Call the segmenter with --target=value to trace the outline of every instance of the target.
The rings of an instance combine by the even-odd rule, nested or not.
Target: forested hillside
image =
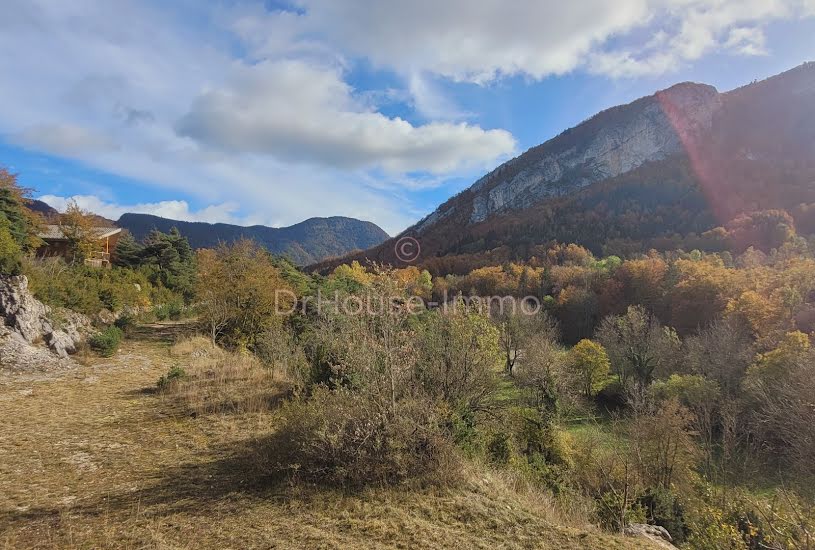
[[[496,169],[470,188],[440,206],[436,212],[404,233],[420,240],[422,253],[418,261],[435,273],[464,272],[476,266],[531,259],[536,245],[547,245],[553,241],[578,243],[596,254],[626,255],[646,252],[652,248],[739,252],[751,244],[768,252],[776,243],[772,239],[742,244],[735,232],[745,231],[743,218],[792,217],[800,234],[810,234],[815,227],[815,64],[809,63],[777,76],[729,92],[710,96],[709,88],[691,94],[693,101],[683,99],[676,89],[701,90],[697,85],[682,85],[603,113]],[[393,241],[346,258],[398,264]],[[564,163],[574,162],[575,151],[582,151],[578,165],[566,171]],[[338,261],[314,266],[319,269],[336,266]],[[479,206],[490,203],[495,207],[485,210]],[[611,136],[597,144],[598,136]]]
[[[231,243],[241,239],[253,239],[274,254],[285,256],[300,266],[327,258],[345,254],[350,251],[367,249],[380,243],[388,238],[387,233],[373,223],[344,217],[312,218],[289,227],[275,228],[263,226],[246,227],[220,223],[214,224],[173,220],[145,214],[125,214],[116,222],[119,227],[127,229],[139,240],[145,237],[155,228],[166,233],[175,226],[188,238],[193,248],[204,248],[215,247],[221,242]]]

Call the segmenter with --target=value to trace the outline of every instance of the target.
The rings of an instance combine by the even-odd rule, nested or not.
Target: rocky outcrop
[[[75,352],[90,328],[90,322],[85,316],[63,309],[55,310],[35,299],[28,289],[28,280],[24,275],[14,277],[0,277],[0,325],[0,358],[5,367],[25,361],[45,360],[46,355],[53,355],[61,359],[66,359]]]
[[[478,181],[456,201],[441,208],[420,222],[414,229],[421,233],[451,215],[455,209],[469,209],[469,224],[481,222],[498,213],[526,208],[543,199],[568,195],[594,183],[626,173],[648,162],[662,160],[683,150],[686,141],[704,133],[710,129],[715,115],[722,106],[721,96],[713,86],[691,83],[683,83],[631,103],[602,112],[578,126],[509,161]]]
[[[623,530],[626,536],[649,539],[655,543],[661,548],[670,549],[677,548],[672,544],[673,539],[667,530],[660,526],[633,523],[628,526]]]

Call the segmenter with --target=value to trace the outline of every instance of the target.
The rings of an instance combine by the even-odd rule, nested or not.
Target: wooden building
[[[115,248],[122,232],[122,228],[110,227],[93,227],[91,230],[95,239],[99,241],[99,245],[89,258],[85,258],[85,264],[95,267],[109,267],[112,252]],[[37,257],[62,257],[67,259],[70,252],[70,242],[59,225],[46,225],[38,236],[44,241],[44,245],[37,250]]]

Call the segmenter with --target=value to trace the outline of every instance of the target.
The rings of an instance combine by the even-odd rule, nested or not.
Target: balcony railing
[[[106,252],[97,252],[92,254],[92,256],[84,260],[85,265],[92,267],[101,268],[110,266],[110,254]]]

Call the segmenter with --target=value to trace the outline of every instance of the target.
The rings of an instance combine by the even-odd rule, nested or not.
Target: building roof
[[[46,225],[40,233],[38,233],[38,237],[46,241],[58,241],[67,240],[67,239],[60,225]],[[91,230],[97,239],[101,240],[112,236],[121,233],[122,229],[114,227],[93,227]]]

